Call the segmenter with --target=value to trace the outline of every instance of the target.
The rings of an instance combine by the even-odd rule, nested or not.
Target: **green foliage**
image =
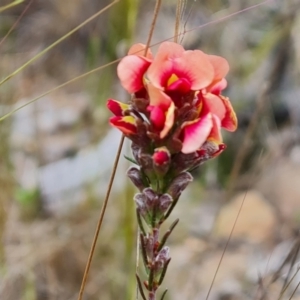
[[[36,292],[36,288],[33,274],[28,274],[26,278],[25,289],[22,299],[23,300],[35,300],[37,299]]]
[[[28,189],[18,188],[15,192],[15,198],[20,207],[21,213],[22,218],[26,220],[30,220],[36,217],[37,217],[41,210],[41,204],[40,191],[37,189]]]
[[[116,59],[116,46],[121,42],[119,41],[125,40],[126,46],[129,46],[132,42],[134,31],[136,24],[139,0],[123,0],[118,3],[110,12],[109,21],[110,19],[110,25],[108,31],[108,35],[109,39],[107,42],[107,50],[106,52],[110,60]]]

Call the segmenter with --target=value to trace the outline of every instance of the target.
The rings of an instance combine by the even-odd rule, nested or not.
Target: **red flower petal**
[[[210,93],[207,93],[203,94],[199,93],[199,97],[201,97],[206,107],[209,111],[210,112],[215,115],[222,121],[225,116],[226,112],[226,108],[225,107],[224,102],[220,97]]]
[[[214,69],[208,59],[206,54],[199,50],[194,51],[185,51],[181,57],[175,59],[173,63],[173,68],[172,73],[176,74],[180,78],[186,78],[191,84],[191,90],[199,90],[206,87],[213,81],[214,75]]]
[[[162,42],[158,49],[157,53],[153,62],[156,64],[159,62],[165,61],[169,59],[173,59],[181,56],[185,51],[183,47],[179,44],[178,43],[170,42]]]
[[[156,130],[161,131],[163,128],[164,127],[166,118],[165,113],[159,106],[148,106],[147,110],[150,111],[150,120]]]
[[[212,115],[212,128],[207,139],[208,141],[212,141],[216,143],[217,144],[221,144],[223,139],[220,131],[221,127],[221,123],[219,118],[215,115]]]
[[[186,122],[182,125],[183,129],[183,133],[184,137],[182,142],[183,146],[181,152],[186,154],[194,152],[200,148],[207,139],[208,136],[211,131],[213,125],[212,116],[211,114],[207,114],[201,118],[191,122]]]
[[[176,43],[170,42],[163,42],[160,46],[156,55],[152,63],[147,72],[149,80],[152,82],[155,87],[159,88],[163,88],[165,84],[168,79],[172,74],[172,64],[171,60],[181,56],[185,52],[184,48],[180,45]]]
[[[121,116],[117,116],[110,118],[110,124],[115,127],[119,129],[121,131],[126,135],[136,134],[137,132],[137,130],[134,117],[130,116],[120,117]]]
[[[214,69],[214,82],[216,82],[222,80],[227,74],[229,70],[229,65],[227,61],[227,60],[222,57],[213,55],[207,55],[207,57]]]
[[[190,91],[191,89],[191,83],[185,78],[181,78],[177,80],[170,85],[168,87],[168,91],[178,91],[184,93],[186,93]]]
[[[152,61],[153,57],[153,56],[150,48],[147,49],[147,53],[145,56],[145,53],[146,45],[142,44],[143,43],[140,43],[132,45],[128,52],[128,55],[136,55],[145,57]]]
[[[148,68],[151,63],[149,60],[141,56],[130,55],[123,58],[119,64],[117,68],[117,73],[123,87],[130,93],[134,93],[142,89],[144,85],[143,84],[143,77]]]
[[[227,86],[227,81],[224,77],[223,79],[215,84],[214,84],[207,88],[207,90],[211,93],[212,93],[216,95],[220,95],[221,91],[225,89]]]
[[[225,116],[224,117],[221,122],[221,126],[227,130],[233,132],[231,131],[235,131],[237,129],[238,121],[235,113],[228,97],[220,96],[220,100],[221,99],[226,110]]]
[[[147,86],[149,95],[150,103],[151,106],[158,106],[162,108],[163,110],[167,110],[169,107],[172,101],[171,98],[162,91],[154,86],[150,83],[149,82]]]
[[[192,90],[196,90],[201,89],[209,85],[214,80],[214,68],[210,62],[207,55],[200,50],[190,51],[184,51],[183,47],[175,43],[169,42],[165,42],[159,47],[157,55],[154,59],[152,64],[149,68],[148,75],[149,80],[158,88],[167,88],[168,79],[174,74],[179,78],[177,79],[184,78],[190,82]]]
[[[160,133],[160,138],[163,139],[169,132],[172,127],[173,127],[174,121],[175,104],[172,101],[167,111],[165,116],[166,118],[163,130]]]
[[[147,86],[150,100],[150,104],[147,110],[151,111],[150,119],[154,125],[155,124],[157,129],[162,131],[160,133],[160,138],[164,138],[168,133],[172,127],[174,123],[174,116],[175,106],[171,98],[162,91],[154,86],[149,82]],[[164,123],[162,127],[162,119]]]
[[[118,101],[113,99],[109,99],[107,102],[107,108],[116,116],[122,116],[124,112],[124,111],[128,110],[130,106],[129,105]]]
[[[218,149],[217,151],[213,153],[212,157],[216,157],[220,155],[226,148],[226,145],[223,143],[222,143],[218,145]]]

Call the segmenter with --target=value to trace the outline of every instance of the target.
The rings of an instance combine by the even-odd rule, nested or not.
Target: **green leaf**
[[[137,165],[139,164],[133,159],[125,155],[124,154],[124,158],[133,163]]]

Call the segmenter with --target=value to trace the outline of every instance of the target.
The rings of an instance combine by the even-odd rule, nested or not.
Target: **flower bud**
[[[154,213],[158,214],[155,210],[159,205],[159,201],[158,203],[159,198],[156,192],[151,188],[145,188],[142,192],[135,195],[134,198],[135,201],[138,209],[138,211],[148,225],[152,221],[153,215]]]
[[[179,174],[184,171],[188,170],[194,166],[195,162],[196,159],[197,161],[197,156],[196,152],[191,153],[187,154],[180,152],[181,153],[177,153],[172,160],[172,169],[174,170],[174,174]]]
[[[128,171],[127,170],[127,175],[135,186],[141,191],[145,188],[144,181],[141,173],[140,170],[135,167],[130,167]]]
[[[226,149],[226,145],[224,143],[220,143],[220,144],[210,141],[208,141],[203,144],[203,145],[196,153],[198,158],[197,158],[199,162],[198,164],[200,164],[212,158],[214,158],[218,156],[220,154]]]
[[[162,214],[168,209],[173,200],[171,196],[168,194],[164,194],[160,196],[158,201],[159,201],[158,207],[159,209],[159,213]]]
[[[170,165],[170,153],[166,147],[161,147],[156,149],[152,157],[153,161],[153,166],[155,171],[158,176],[163,176],[168,172]]]
[[[126,112],[127,111],[131,108],[130,105],[123,103],[113,99],[109,99],[107,102],[107,108],[116,116],[124,116]]]
[[[154,265],[156,275],[159,275],[156,273],[160,273],[163,269],[170,258],[170,251],[169,247],[166,247],[166,246],[162,248],[158,254],[155,259],[155,267]]]
[[[192,175],[191,174],[187,172],[182,172],[184,173],[179,174],[171,183],[167,192],[173,199],[177,199],[181,194],[182,192],[193,179]]]
[[[168,163],[169,163],[170,159],[170,154],[168,150],[164,147],[159,148],[155,149],[155,153],[153,155],[153,160],[154,164],[159,166],[164,165]]]
[[[178,133],[175,132],[174,136],[169,139],[167,143],[168,150],[169,148],[172,153],[177,153],[181,151],[182,147],[182,143],[179,138],[178,140],[178,134],[179,136],[180,132],[179,130]]]
[[[148,207],[152,209],[154,207],[155,203],[155,202],[158,198],[158,196],[155,191],[154,192],[152,188],[146,188],[143,190],[143,194],[147,197],[147,203]]]
[[[133,156],[136,162],[139,164],[139,156],[141,152],[141,147],[135,143],[134,142],[131,144],[131,148]]]
[[[154,239],[152,235],[148,235],[144,237],[145,247],[146,253],[148,257],[149,260],[152,261],[153,261],[154,255],[153,250],[154,252]]]
[[[139,193],[134,196],[134,200],[136,204],[138,213],[142,216],[142,217],[147,219],[147,217],[149,214],[149,213],[146,202],[147,202],[147,197],[143,193]]]
[[[153,168],[152,159],[151,155],[143,153],[140,153],[139,155],[139,159],[140,165],[145,173],[149,176],[151,177],[153,173]]]

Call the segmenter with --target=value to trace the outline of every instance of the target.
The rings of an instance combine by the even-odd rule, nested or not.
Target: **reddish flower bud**
[[[127,110],[131,107],[129,105],[118,101],[113,99],[109,99],[107,102],[107,108],[116,116],[123,116],[126,110]]]
[[[220,155],[226,148],[227,147],[226,144],[222,143],[223,144],[219,144],[218,149],[215,153],[212,154],[212,157],[216,157]]]
[[[155,152],[152,157],[153,159],[154,164],[158,166],[164,165],[169,163],[170,161],[170,154],[167,148],[166,147],[163,147],[155,149]]]
[[[168,172],[171,160],[171,156],[170,153],[166,147],[156,148],[152,157],[153,161],[153,166],[155,171],[158,176],[163,176]]]
[[[219,144],[212,141],[207,141],[201,148],[201,149],[196,152],[199,158],[201,158],[201,163],[212,158],[216,157],[222,153],[226,148],[226,144],[222,143]]]

